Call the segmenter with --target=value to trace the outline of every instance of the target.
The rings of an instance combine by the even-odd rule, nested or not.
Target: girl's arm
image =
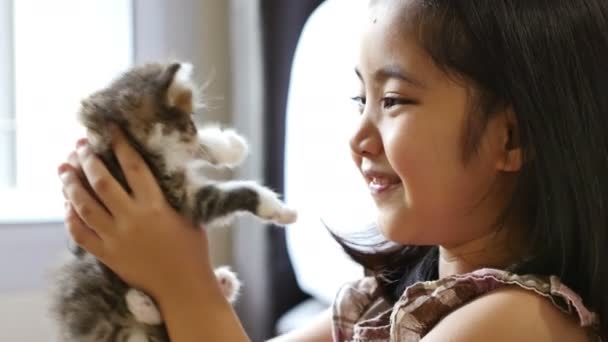
[[[199,284],[195,281],[191,284],[191,289],[186,291],[177,291],[159,299],[159,304],[172,341],[180,342],[219,341],[249,341],[231,305],[225,300],[217,286],[212,289],[204,284]]]
[[[332,341],[332,332],[331,330],[332,314],[331,308],[318,315],[310,324],[305,327],[296,330],[287,334],[275,338],[267,342],[287,342],[291,341],[330,342]]]
[[[199,341],[248,341],[247,337],[232,308],[220,292],[209,258],[207,237],[204,230],[194,226],[175,211],[166,201],[153,176],[143,160],[120,133],[116,132],[113,148],[132,191],[129,195],[114,179],[99,159],[93,155],[85,140],[79,141],[77,152],[70,155],[70,162],[60,165],[59,170],[67,203],[66,225],[75,242],[102,261],[133,287],[141,289],[156,299],[167,325],[172,341],[180,342]],[[94,195],[85,188],[85,181],[92,187]]]

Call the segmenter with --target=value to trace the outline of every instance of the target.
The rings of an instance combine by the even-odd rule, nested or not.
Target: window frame
[[[7,165],[14,165],[15,161],[14,143],[15,139],[14,118],[15,114],[14,91],[14,57],[13,52],[14,48],[13,31],[14,24],[13,19],[13,10],[14,0],[2,0],[0,3],[0,94],[4,94],[0,98],[0,191],[14,186],[15,182],[15,170]]]

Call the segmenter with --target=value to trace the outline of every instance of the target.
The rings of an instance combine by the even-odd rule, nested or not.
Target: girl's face
[[[504,148],[509,135],[501,115],[490,121],[484,131],[477,151],[465,162],[463,148],[471,92],[464,82],[456,82],[440,70],[422,48],[402,30],[402,1],[384,1],[371,8],[369,21],[364,32],[356,71],[361,83],[361,91],[357,98],[361,111],[360,124],[351,140],[352,157],[363,175],[378,208],[378,227],[388,239],[405,244],[424,244],[457,245],[488,234],[507,201],[501,169],[505,167]]]

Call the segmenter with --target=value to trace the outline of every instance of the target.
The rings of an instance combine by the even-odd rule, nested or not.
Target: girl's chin
[[[403,203],[404,197],[404,189],[402,183],[398,183],[387,187],[381,190],[371,191],[370,192],[375,202],[378,207],[399,205]]]
[[[388,211],[379,210],[377,224],[379,232],[388,240],[401,243],[407,234],[408,229],[406,227],[405,222],[404,222],[396,217],[395,213],[387,210]]]
[[[414,223],[411,219],[405,219],[403,212],[399,213],[392,211],[379,211],[377,223],[377,228],[384,238],[393,242],[404,245],[426,245],[433,244],[432,238],[426,234],[428,232],[419,230],[423,225]]]

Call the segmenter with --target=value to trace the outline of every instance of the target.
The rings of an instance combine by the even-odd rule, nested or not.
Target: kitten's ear
[[[193,91],[194,87],[191,80],[192,65],[188,63],[172,63],[164,70],[161,79],[161,83],[166,91],[164,94],[165,98],[164,99],[167,106],[176,108],[185,113],[192,113],[194,109]]]

